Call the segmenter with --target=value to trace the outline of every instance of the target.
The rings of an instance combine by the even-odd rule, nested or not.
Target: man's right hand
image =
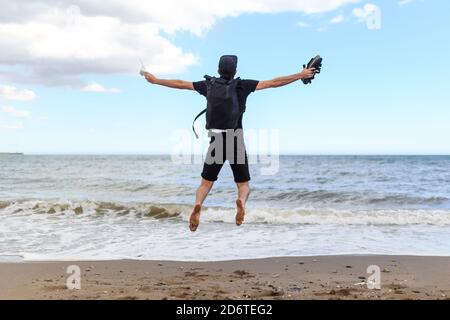
[[[157,77],[152,74],[148,72],[145,72],[144,75],[145,78],[149,83],[154,84],[156,83]]]
[[[308,69],[303,69],[303,70],[300,74],[300,79],[309,79],[314,77],[316,73],[316,72],[315,68],[312,68]]]

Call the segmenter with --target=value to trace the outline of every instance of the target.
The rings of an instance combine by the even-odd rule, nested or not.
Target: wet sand
[[[0,263],[0,299],[450,299],[450,257],[384,256],[337,256],[295,257],[209,262],[141,261],[49,262]],[[81,272],[81,290],[70,290],[66,288],[67,267],[71,265],[79,265]],[[368,289],[366,284],[367,278],[371,275],[366,272],[369,265],[378,265],[381,271],[381,290]]]

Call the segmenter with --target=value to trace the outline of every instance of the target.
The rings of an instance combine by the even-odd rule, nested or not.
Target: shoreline
[[[326,256],[284,257],[203,262],[131,260],[30,262],[0,262],[0,299],[157,299],[339,299],[374,300],[397,299],[450,299],[450,257],[426,256],[370,255],[328,255]],[[66,269],[72,265],[79,266],[81,274],[81,290],[67,290],[66,281],[69,276]],[[381,290],[367,289],[367,279],[372,275],[367,272],[367,268],[373,264],[380,268]]]
[[[101,262],[109,262],[113,263],[122,262],[126,262],[130,263],[135,262],[182,263],[215,263],[232,262],[280,259],[302,258],[333,257],[398,257],[443,258],[450,258],[450,255],[441,254],[406,253],[335,253],[331,254],[304,255],[290,256],[269,256],[229,259],[201,260],[166,259],[162,258],[149,259],[145,258],[84,258],[56,258],[40,259],[36,258],[32,259],[27,259],[20,255],[0,255],[0,265],[7,263],[21,264],[44,263],[78,263]]]

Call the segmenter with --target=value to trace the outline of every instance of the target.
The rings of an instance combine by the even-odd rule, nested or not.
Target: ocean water
[[[236,259],[282,256],[344,254],[385,254],[450,255],[450,156],[281,156],[279,173],[273,176],[261,176],[258,165],[251,166],[252,180],[252,192],[248,205],[245,224],[238,228],[234,223],[234,204],[236,192],[229,166],[225,166],[205,206],[198,231],[192,234],[188,228],[188,219],[196,188],[199,182],[200,165],[175,165],[168,156],[0,156],[0,257],[4,260],[22,257],[26,260],[131,259],[193,260],[198,261]]]

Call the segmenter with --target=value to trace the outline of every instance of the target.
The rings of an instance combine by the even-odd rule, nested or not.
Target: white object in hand
[[[141,76],[145,76],[146,71],[147,72],[145,67],[141,59],[139,59],[141,64],[141,68],[139,73],[140,73]]]

